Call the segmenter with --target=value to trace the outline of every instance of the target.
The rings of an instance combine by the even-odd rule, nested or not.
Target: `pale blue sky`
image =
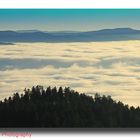
[[[24,30],[35,29],[45,31],[72,31],[83,31],[96,30],[108,28],[113,28],[128,27],[136,29],[140,29],[140,9],[76,9],[27,9],[1,9],[0,12],[0,30]]]

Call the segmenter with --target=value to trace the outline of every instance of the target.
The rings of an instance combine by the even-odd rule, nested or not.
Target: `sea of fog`
[[[92,95],[96,92],[107,95],[111,95],[115,100],[119,100],[127,104],[136,106],[140,105],[140,41],[113,41],[111,42],[99,42],[77,43],[17,43],[14,45],[0,45],[0,99],[7,97],[15,92],[19,92],[22,93],[25,87],[30,88],[34,85],[43,85],[44,87],[51,86],[68,86],[80,92],[84,92],[88,94]]]

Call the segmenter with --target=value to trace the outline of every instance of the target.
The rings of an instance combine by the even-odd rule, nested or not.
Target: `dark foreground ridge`
[[[80,94],[76,91],[72,90],[68,87],[64,88],[60,87],[58,89],[55,87],[53,88],[49,87],[45,89],[41,86],[35,86],[30,90],[25,89],[25,95],[16,93],[11,97],[0,102],[0,127],[44,127],[48,128],[49,127],[55,128],[62,127],[60,128],[69,127],[78,128],[82,127],[87,128],[93,128],[116,127],[140,127],[140,108],[129,107],[128,105],[124,105],[121,101],[117,102],[113,100],[110,96],[100,96],[99,94],[95,94],[95,97],[93,98],[84,94]]]

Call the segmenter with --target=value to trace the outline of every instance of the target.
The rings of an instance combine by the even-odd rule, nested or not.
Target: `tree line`
[[[120,127],[118,128],[127,127],[140,127],[140,108],[138,107],[136,108],[132,106],[124,105],[122,102],[113,100],[110,96],[100,95],[96,93],[94,97],[90,96],[86,94],[77,92],[73,90],[68,87],[63,88],[61,87],[57,88],[55,87],[51,88],[50,86],[45,89],[41,86],[33,86],[32,89],[25,89],[23,94],[16,93],[11,97],[3,99],[5,100],[0,102],[0,127],[38,127],[57,128],[61,127],[62,128],[68,127],[79,128],[83,127],[86,128],[105,128]]]

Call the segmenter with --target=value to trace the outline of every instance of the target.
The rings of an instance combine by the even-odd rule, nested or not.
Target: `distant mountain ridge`
[[[11,43],[18,42],[82,42],[101,41],[112,41],[131,40],[140,40],[140,30],[136,30],[131,28],[116,28],[114,29],[104,29],[96,31],[79,32],[77,31],[57,31],[51,32],[35,30],[27,30],[9,31],[11,30],[4,31],[0,31],[0,42],[13,42]]]
[[[14,45],[14,43],[2,42],[0,42],[0,45]]]

